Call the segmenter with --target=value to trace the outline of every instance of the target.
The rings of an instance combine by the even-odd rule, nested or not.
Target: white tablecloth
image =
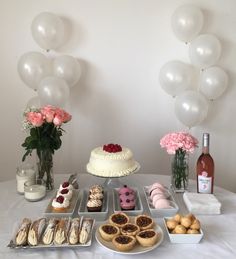
[[[236,194],[228,191],[221,188],[215,187],[215,195],[222,204],[222,215],[204,215],[198,216],[201,222],[204,235],[202,241],[198,244],[171,244],[163,225],[163,219],[157,217],[156,221],[162,228],[164,232],[164,240],[162,244],[154,250],[145,254],[135,255],[121,255],[117,253],[110,252],[98,244],[94,237],[91,247],[68,248],[58,249],[23,250],[11,249],[6,247],[12,237],[13,225],[21,220],[25,217],[36,218],[42,217],[45,209],[54,192],[48,193],[46,197],[42,200],[37,202],[27,202],[22,195],[17,194],[15,180],[0,182],[0,202],[1,206],[0,215],[0,259],[19,258],[36,259],[45,258],[49,259],[56,258],[69,259],[78,258],[85,259],[97,258],[95,259],[106,258],[110,259],[117,258],[143,258],[147,259],[152,258],[169,258],[167,259],[190,258],[206,259],[224,258],[231,259],[236,258]],[[157,181],[169,185],[169,176],[149,174],[135,174],[119,179],[126,184],[140,188],[140,193],[145,212],[149,212],[142,189],[143,185],[149,185]],[[95,183],[103,183],[104,179],[85,174],[78,175],[80,188],[85,188],[90,186]],[[176,194],[175,198],[180,208],[181,213],[188,213],[182,199],[182,194]],[[56,175],[55,186],[59,186],[60,183],[68,178],[68,175]],[[193,181],[192,181],[189,187],[190,192],[197,190]],[[111,212],[112,206],[109,207]]]

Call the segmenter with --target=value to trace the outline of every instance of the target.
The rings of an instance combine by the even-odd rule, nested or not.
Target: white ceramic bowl
[[[165,217],[164,220],[164,224],[168,235],[171,243],[191,244],[195,244],[200,242],[203,237],[203,232],[201,228],[200,230],[200,234],[171,234],[168,229],[166,223],[167,220],[171,218],[169,217]]]

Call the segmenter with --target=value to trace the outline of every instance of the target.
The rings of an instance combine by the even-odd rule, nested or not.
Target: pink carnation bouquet
[[[38,167],[39,174],[39,178],[43,178],[46,172],[47,176],[47,180],[46,181],[48,189],[53,189],[52,180],[50,175],[50,171],[52,168],[52,156],[54,153],[54,151],[59,149],[61,145],[61,137],[64,130],[62,128],[62,124],[66,123],[71,120],[71,115],[62,109],[60,108],[49,105],[39,108],[31,108],[27,109],[24,113],[24,118],[23,127],[25,130],[29,130],[29,136],[27,137],[22,145],[26,151],[23,156],[22,161],[24,161],[29,154],[30,156],[35,148],[39,160]]]
[[[193,153],[194,149],[196,148],[198,144],[198,140],[187,132],[173,132],[175,133],[170,133],[165,135],[160,141],[160,144],[162,148],[166,148],[168,154],[175,154],[178,149],[182,149],[182,151],[184,151],[188,153]]]
[[[165,135],[160,141],[160,144],[162,148],[166,148],[168,154],[175,154],[174,158],[172,162],[172,173],[171,184],[173,189],[178,192],[186,190],[188,186],[188,172],[189,170],[187,158],[188,158],[187,154],[192,153],[193,153],[194,149],[198,146],[198,140],[195,138],[190,134],[186,132],[173,132],[175,133],[170,133]]]

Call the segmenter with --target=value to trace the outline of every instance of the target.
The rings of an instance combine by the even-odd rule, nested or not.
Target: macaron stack
[[[150,200],[150,201],[152,205],[155,209],[166,209],[171,208],[171,206],[168,197],[169,199],[170,195],[166,188],[161,184],[157,182],[148,187],[148,192]]]
[[[135,208],[136,197],[135,192],[134,190],[126,185],[125,185],[118,190],[118,191],[120,203],[120,206],[122,210],[134,210]]]

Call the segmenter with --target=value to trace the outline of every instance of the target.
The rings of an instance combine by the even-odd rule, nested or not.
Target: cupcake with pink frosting
[[[118,192],[119,196],[120,206],[122,210],[131,210],[135,209],[135,205],[136,199],[135,191],[131,188],[126,185],[125,185],[119,189]]]

